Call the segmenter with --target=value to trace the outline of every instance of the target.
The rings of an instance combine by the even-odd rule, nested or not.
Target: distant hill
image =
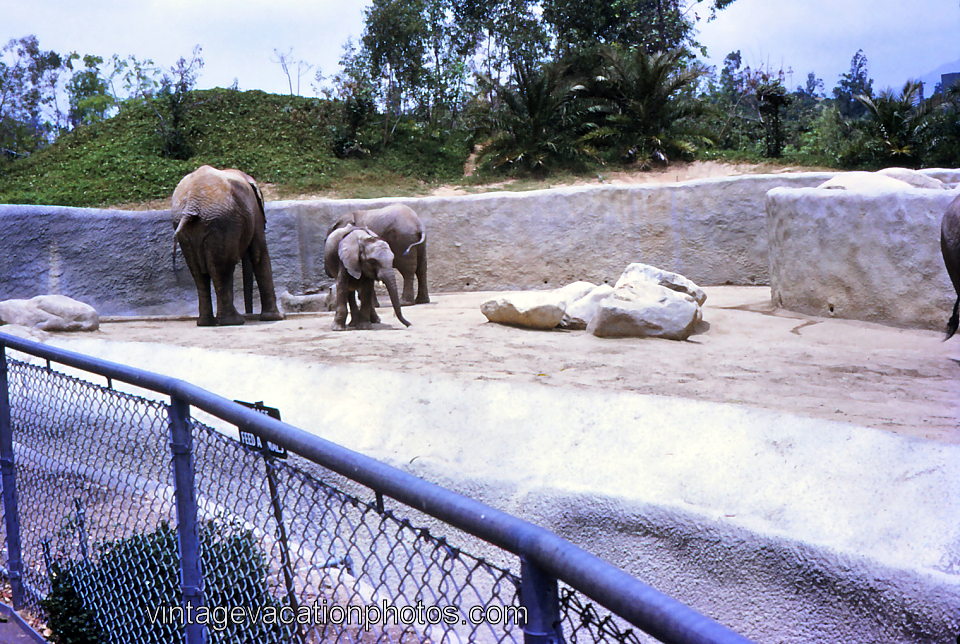
[[[918,78],[924,83],[924,95],[928,97],[932,95],[943,74],[960,72],[960,59],[944,64]]]
[[[130,105],[113,118],[64,134],[54,144],[23,159],[0,166],[0,203],[100,206],[168,198],[181,177],[203,164],[243,169],[262,183],[280,184],[287,189],[321,191],[336,182],[355,185],[358,196],[368,196],[360,190],[397,180],[403,183],[452,180],[461,176],[468,150],[464,141],[451,142],[423,136],[405,136],[403,123],[395,129],[395,144],[380,153],[357,159],[338,159],[332,152],[339,114],[337,105],[327,100],[269,94],[259,91],[211,90],[192,91],[195,106],[189,120],[193,156],[183,161],[161,157],[155,109],[151,104]],[[370,126],[373,133],[381,131],[381,122]]]

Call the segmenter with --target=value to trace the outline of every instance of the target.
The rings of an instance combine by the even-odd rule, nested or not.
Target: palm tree
[[[584,140],[611,147],[621,160],[648,165],[652,162],[667,163],[677,158],[690,158],[700,144],[709,142],[709,138],[697,125],[694,118],[702,113],[703,107],[689,95],[704,71],[701,67],[686,65],[684,52],[678,50],[650,54],[640,47],[626,51],[615,47],[604,47],[601,51],[601,69],[600,74],[578,88],[578,92],[593,102],[590,110],[593,115],[591,130]]]
[[[916,166],[920,165],[921,141],[928,123],[930,111],[929,105],[922,100],[922,82],[910,80],[906,83],[899,95],[888,89],[874,97],[859,95],[855,98],[866,107],[868,130],[879,144],[878,156],[883,160],[909,166]]]
[[[481,79],[496,103],[487,114],[482,127],[491,137],[482,147],[478,159],[481,166],[495,170],[524,171],[542,174],[556,167],[576,164],[591,153],[589,147],[580,142],[577,137],[578,111],[564,70],[558,65],[547,65],[537,69],[522,65],[517,65],[514,86],[503,86],[488,79]]]

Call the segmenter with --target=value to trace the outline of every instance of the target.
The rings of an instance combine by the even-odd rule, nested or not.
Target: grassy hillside
[[[194,92],[195,106],[189,120],[194,155],[184,161],[161,157],[156,115],[151,105],[131,105],[109,120],[68,133],[51,146],[21,160],[0,165],[0,203],[49,204],[92,207],[169,197],[181,177],[202,164],[243,169],[263,183],[277,184],[279,194],[337,188],[340,195],[364,197],[408,193],[412,188],[460,179],[468,149],[464,140],[441,140],[399,127],[391,147],[361,159],[338,160],[332,153],[332,131],[338,121],[337,106],[326,100],[217,89]]]

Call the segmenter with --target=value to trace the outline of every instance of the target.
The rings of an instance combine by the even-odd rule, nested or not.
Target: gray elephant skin
[[[351,317],[350,326],[359,329],[370,329],[372,324],[380,321],[375,309],[374,286],[376,280],[380,280],[387,289],[394,311],[399,321],[406,326],[411,325],[402,315],[400,299],[398,295],[394,270],[394,255],[388,243],[377,236],[369,229],[349,225],[331,231],[326,240],[324,252],[325,270],[328,276],[336,280],[336,304],[333,331],[346,330],[347,307],[349,306]],[[358,292],[360,301],[359,309],[353,294]]]
[[[957,299],[947,326],[945,339],[952,337],[957,330],[960,323],[960,197],[956,197],[950,204],[941,222],[941,248],[944,261],[948,274],[957,293]]]
[[[261,303],[260,320],[268,321],[279,320],[283,317],[277,306],[271,265],[265,237],[265,215],[262,195],[254,179],[242,171],[234,169],[219,170],[206,165],[183,177],[173,194],[171,207],[175,229],[174,238],[179,244],[196,285],[199,305],[198,326],[239,325],[245,321],[234,305],[233,274],[238,261],[243,263],[243,281],[246,313],[252,313],[252,278],[256,277]],[[213,313],[210,288],[211,281],[216,294],[217,304],[216,317]]]
[[[352,212],[342,216],[331,226],[328,234],[349,225],[367,228],[374,234],[387,242],[394,255],[394,268],[400,272],[403,279],[402,305],[428,303],[426,233],[421,220],[412,208],[401,204],[394,204],[382,208]],[[417,281],[416,295],[414,295],[414,276]]]

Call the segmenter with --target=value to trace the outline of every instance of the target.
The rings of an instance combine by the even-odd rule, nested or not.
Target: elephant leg
[[[345,277],[346,271],[341,267],[338,274],[336,286],[336,304],[333,327],[333,331],[341,331],[346,330],[347,307],[349,301],[351,310],[351,315],[356,319],[354,311],[357,307],[353,299],[353,294],[348,285]]]
[[[249,315],[253,313],[253,270],[252,259],[249,252],[243,255],[242,262],[242,280],[244,308],[244,313]]]
[[[278,309],[270,259],[265,240],[262,236],[254,237],[252,244],[257,244],[249,253],[260,296],[261,307],[260,320],[265,321],[273,321],[282,320],[283,316]]]
[[[350,320],[349,327],[355,327],[359,324],[361,317],[360,310],[357,304],[355,291],[351,290],[347,296],[347,303],[349,307],[350,315]]]
[[[211,271],[214,289],[217,295],[217,324],[222,325],[241,325],[245,323],[243,316],[235,309],[233,278],[235,266],[232,262],[222,262]]]
[[[202,273],[191,270],[193,274],[194,279],[198,296],[198,305],[199,315],[197,322],[197,326],[216,326],[216,319],[213,314],[211,291],[211,280],[209,274]]]
[[[359,317],[356,325],[357,329],[366,330],[371,329],[372,323],[374,285],[372,280],[363,280],[359,289],[360,306],[359,313]]]
[[[426,241],[423,241],[417,249],[417,262],[416,266],[417,288],[417,295],[415,299],[416,304],[430,303],[427,284],[427,264]]]

